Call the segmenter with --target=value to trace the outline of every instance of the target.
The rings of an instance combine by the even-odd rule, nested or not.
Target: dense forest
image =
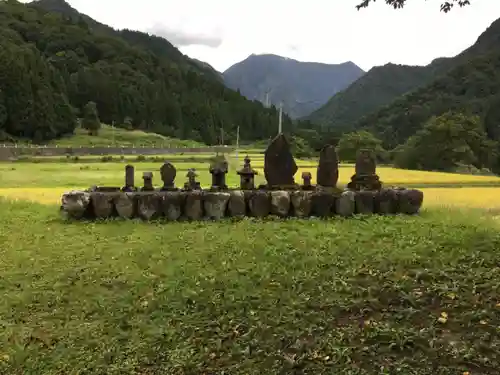
[[[222,130],[226,143],[236,137],[236,128],[240,126],[240,139],[249,141],[265,139],[275,134],[279,115],[275,107],[267,109],[260,103],[247,100],[238,93],[225,87],[216,73],[202,64],[186,57],[164,39],[143,33],[128,30],[116,31],[79,14],[62,0],[44,0],[26,5],[13,0],[0,2],[0,138],[20,137],[42,142],[70,133],[74,130],[85,106],[91,101],[96,104],[100,120],[105,123],[125,124],[129,126],[179,138],[196,140],[211,144],[217,143]],[[71,14],[49,11],[43,7],[57,6],[69,10]],[[284,128],[294,130],[294,124],[284,115]]]
[[[390,64],[373,68],[346,89],[336,94],[322,107],[306,118],[316,123],[342,129],[352,129],[361,118],[389,105],[400,96],[431,83],[453,68],[462,64],[466,64],[473,59],[498,49],[500,41],[500,20],[496,20],[477,40],[476,43],[458,55],[452,58],[442,58],[436,59],[430,64],[426,66],[413,66]]]

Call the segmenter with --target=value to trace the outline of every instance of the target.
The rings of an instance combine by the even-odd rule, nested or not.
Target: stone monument
[[[219,158],[213,162],[210,167],[209,171],[212,176],[212,181],[211,190],[227,190],[228,188],[225,181],[225,176],[228,172],[228,164],[225,158]]]
[[[254,183],[255,175],[259,174],[251,166],[251,160],[248,155],[247,155],[244,160],[244,165],[241,170],[240,169],[237,173],[240,177],[240,188],[243,190],[253,190],[255,187],[255,181]]]
[[[123,188],[122,189],[123,192],[131,192],[135,191],[135,171],[133,166],[128,164],[125,168],[125,184]]]
[[[337,184],[339,175],[338,158],[336,150],[333,145],[327,145],[321,149],[317,171],[317,185],[324,187],[331,188],[335,188]]]
[[[165,162],[162,166],[160,170],[161,178],[163,182],[163,186],[161,190],[164,191],[176,191],[175,185],[176,169],[171,163],[167,162]]]
[[[375,158],[372,151],[367,149],[363,149],[358,151],[355,167],[355,174],[351,178],[351,182],[347,185],[348,189],[359,191],[362,190],[366,190],[377,191],[381,189],[382,185],[376,172],[376,163]]]
[[[293,156],[290,150],[290,146],[283,133],[281,133],[276,137],[274,138],[266,150],[265,153],[264,172],[268,188],[275,189],[288,189],[296,187],[294,176],[298,169]]]
[[[193,190],[201,190],[201,188],[200,183],[196,181],[196,177],[198,177],[198,176],[194,168],[190,168],[185,176],[189,179],[188,180],[184,185],[184,190],[190,191]]]
[[[313,190],[314,188],[314,187],[311,183],[312,178],[312,174],[310,172],[304,171],[302,174],[303,183],[302,188],[302,190]]]
[[[143,175],[144,184],[141,190],[142,191],[153,191],[155,190],[153,184],[153,173],[151,172],[144,172]]]

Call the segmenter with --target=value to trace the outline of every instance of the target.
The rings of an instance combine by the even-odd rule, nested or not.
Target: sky
[[[366,70],[389,62],[412,65],[426,65],[436,58],[454,56],[474,43],[478,37],[495,19],[500,17],[500,0],[471,0],[472,5],[462,8],[456,7],[447,14],[438,11],[442,0],[408,0],[408,5],[403,10],[395,10],[380,0],[357,12],[355,7],[361,0],[182,0],[68,0],[73,7],[98,21],[119,29],[124,28],[139,30],[163,36],[189,56],[207,62],[221,72],[252,54],[272,53],[302,61],[313,61],[333,64],[351,61]]]

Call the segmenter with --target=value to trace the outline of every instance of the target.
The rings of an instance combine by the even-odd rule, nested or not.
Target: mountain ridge
[[[240,92],[250,100],[257,100],[264,103],[268,101],[278,107],[282,101],[284,110],[293,118],[299,117],[318,108],[336,92],[344,88],[365,73],[362,69],[350,61],[337,64],[330,64],[319,62],[305,62],[274,54],[251,54],[245,59],[233,65],[223,72],[224,82],[229,87]]]

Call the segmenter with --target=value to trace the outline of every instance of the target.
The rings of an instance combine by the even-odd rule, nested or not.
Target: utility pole
[[[115,134],[114,119],[112,122],[112,142],[113,146],[116,146],[115,141]]]
[[[236,142],[236,158],[239,163],[239,157],[238,153],[239,147],[239,126],[237,127]]]
[[[279,114],[279,119],[278,130],[278,134],[281,134],[282,132],[282,118],[283,106],[283,102],[280,103]]]
[[[221,139],[220,137],[221,141],[221,146],[225,145],[224,144],[224,132],[222,126],[220,129],[221,135]]]

